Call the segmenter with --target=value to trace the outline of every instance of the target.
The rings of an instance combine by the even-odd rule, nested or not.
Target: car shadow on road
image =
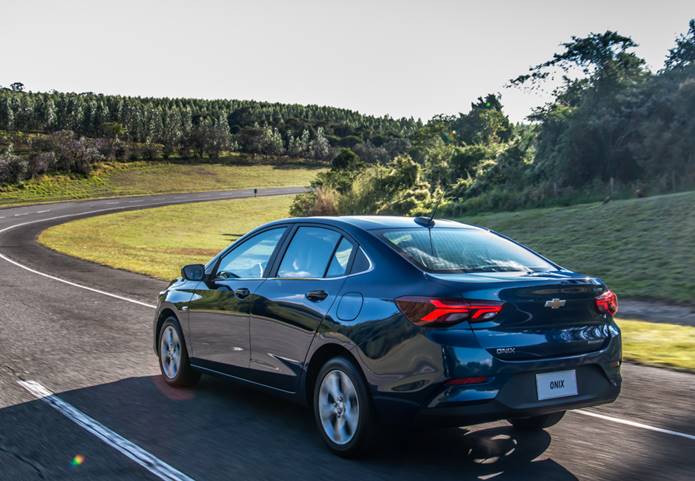
[[[577,478],[560,464],[542,456],[552,440],[547,432],[519,433],[500,423],[464,429],[406,431],[406,434],[384,436],[372,454],[360,460],[347,460],[334,456],[324,448],[314,428],[312,416],[308,409],[251,388],[205,376],[195,389],[174,389],[164,384],[159,376],[127,378],[117,382],[59,393],[59,397],[124,437],[195,479],[341,479],[360,480],[455,479],[573,480]],[[3,419],[6,409],[0,411],[0,425],[4,425]],[[60,433],[55,431],[56,442],[60,442]]]

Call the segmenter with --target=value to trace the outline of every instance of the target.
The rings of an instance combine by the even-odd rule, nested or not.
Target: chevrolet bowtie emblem
[[[566,300],[555,298],[552,299],[545,302],[545,307],[547,307],[553,309],[558,309],[565,306],[566,304]]]

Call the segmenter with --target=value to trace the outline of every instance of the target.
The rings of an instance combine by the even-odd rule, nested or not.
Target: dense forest
[[[296,198],[293,214],[360,213],[416,214],[429,211],[436,203],[445,212],[483,211],[565,203],[615,196],[645,195],[694,188],[695,177],[695,18],[666,54],[663,68],[652,73],[636,52],[637,43],[629,37],[611,31],[570,38],[552,58],[509,81],[509,88],[552,89],[552,101],[535,109],[527,123],[513,124],[505,114],[498,93],[481,96],[465,114],[436,116],[424,123],[419,120],[369,116],[345,109],[248,101],[121,97],[88,93],[28,92],[20,82],[0,89],[0,183],[16,184],[52,171],[88,175],[92,165],[102,160],[171,159],[188,163],[217,158],[236,152],[279,159],[300,158],[331,162],[331,169],[317,178],[312,192]]]

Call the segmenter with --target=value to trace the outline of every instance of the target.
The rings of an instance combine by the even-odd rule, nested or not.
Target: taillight
[[[434,298],[409,296],[396,299],[397,306],[410,321],[419,326],[441,326],[454,324],[466,320],[477,322],[493,319],[503,308],[503,302],[490,301],[446,300]]]
[[[614,315],[618,312],[618,299],[616,294],[610,290],[607,290],[599,296],[595,298],[595,303],[597,308],[599,312]]]

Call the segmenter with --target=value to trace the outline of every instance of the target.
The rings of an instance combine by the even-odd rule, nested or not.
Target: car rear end
[[[600,280],[565,270],[521,246],[493,233],[476,228],[434,230],[386,232],[384,239],[409,261],[423,270],[426,282],[420,285],[420,292],[408,292],[396,299],[398,308],[429,342],[441,346],[441,382],[430,387],[420,406],[421,420],[455,425],[476,423],[499,419],[539,416],[577,408],[612,402],[620,392],[621,341],[619,328],[612,319],[617,307],[617,298]]]

